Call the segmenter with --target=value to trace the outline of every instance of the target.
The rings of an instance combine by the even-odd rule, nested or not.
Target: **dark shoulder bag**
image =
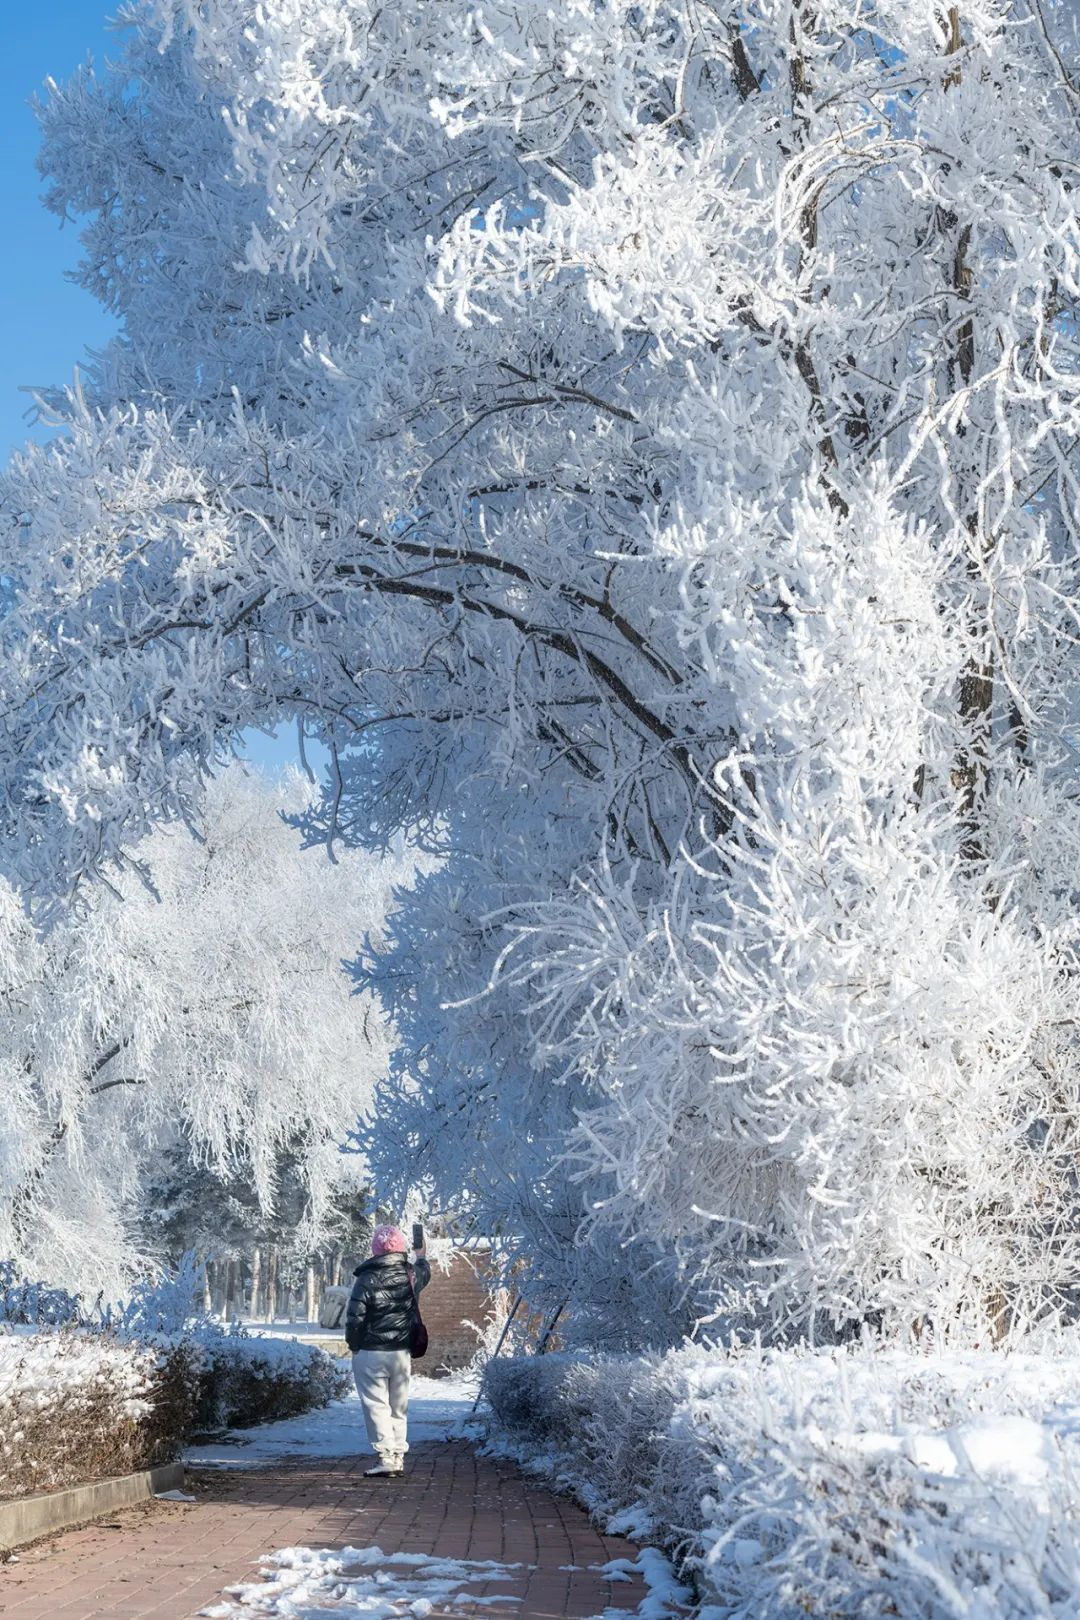
[[[417,1295],[413,1281],[411,1268],[408,1272],[412,1302],[409,1349],[412,1360],[420,1360],[426,1355],[429,1344],[429,1335],[420,1313]]]

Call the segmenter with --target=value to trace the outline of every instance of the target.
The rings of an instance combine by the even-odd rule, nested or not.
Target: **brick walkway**
[[[193,1620],[201,1608],[220,1601],[223,1588],[239,1580],[255,1580],[259,1556],[291,1545],[337,1549],[347,1545],[460,1559],[489,1560],[533,1566],[501,1576],[489,1591],[515,1594],[520,1602],[482,1605],[461,1601],[432,1613],[431,1620],[483,1615],[489,1620],[577,1620],[602,1615],[606,1606],[635,1610],[644,1593],[637,1581],[609,1583],[588,1567],[637,1553],[628,1542],[598,1534],[580,1509],[521,1476],[510,1466],[478,1457],[462,1443],[419,1443],[410,1454],[402,1481],[367,1481],[361,1476],[371,1457],[288,1459],[253,1470],[191,1473],[187,1489],[197,1497],[196,1504],[154,1503],[21,1551],[19,1562],[0,1567],[0,1615],[9,1620]]]

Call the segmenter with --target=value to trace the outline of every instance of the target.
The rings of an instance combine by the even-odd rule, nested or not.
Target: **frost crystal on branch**
[[[374,1145],[385,1188],[422,1178],[528,1254],[537,1295],[585,1300],[609,1338],[674,1338],[696,1311],[745,1305],[774,1332],[879,1323],[996,1332],[1065,1305],[1077,1277],[1075,976],[1076,724],[1076,53],[1060,7],[1035,0],[817,5],[375,0],[150,0],[127,8],[122,62],[51,93],[42,111],[51,206],[86,218],[84,279],[123,319],[124,334],[51,409],[67,432],[17,461],[6,480],[0,655],[3,861],[10,876],[47,908],[161,818],[184,816],[214,744],[289,715],[332,745],[335,781],[316,823],[331,848],[383,847],[403,830],[440,853],[366,967],[403,1037],[399,1074],[382,1093]]]

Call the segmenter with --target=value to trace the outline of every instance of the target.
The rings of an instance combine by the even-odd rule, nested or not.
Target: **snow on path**
[[[458,1604],[467,1604],[469,1614],[486,1607],[520,1603],[522,1598],[508,1589],[482,1594],[474,1589],[481,1586],[509,1587],[528,1566],[490,1561],[454,1560],[409,1553],[386,1554],[377,1546],[336,1551],[297,1547],[279,1550],[261,1561],[261,1580],[228,1586],[222,1601],[198,1611],[205,1620],[249,1620],[258,1615],[287,1620],[318,1620],[329,1615],[341,1620],[421,1620],[437,1611],[441,1616],[456,1613]],[[634,1572],[641,1573],[649,1590],[636,1611],[608,1608],[590,1620],[673,1620],[684,1615],[691,1594],[675,1580],[665,1557],[654,1549],[644,1549],[638,1561],[618,1560],[597,1570],[612,1580],[629,1580]]]
[[[415,1553],[387,1553],[378,1547],[331,1550],[306,1547],[281,1548],[260,1561],[260,1579],[226,1587],[222,1600],[199,1611],[205,1620],[251,1620],[267,1616],[282,1620],[422,1620],[434,1614],[453,1615],[465,1604],[469,1613],[522,1602],[509,1588],[528,1567],[518,1563],[446,1559]],[[189,1467],[259,1469],[287,1455],[334,1457],[369,1451],[358,1399],[353,1391],[347,1398],[304,1416],[231,1432],[216,1442],[189,1447],[184,1460]],[[477,1389],[476,1380],[460,1376],[446,1379],[413,1377],[409,1411],[409,1442],[443,1440],[460,1435],[469,1421]],[[647,1593],[636,1611],[609,1608],[591,1620],[670,1620],[686,1614],[687,1590],[679,1585],[666,1558],[654,1548],[644,1548],[637,1561],[618,1560],[597,1570],[611,1580],[629,1580],[636,1569],[645,1581]]]
[[[264,1466],[286,1455],[337,1456],[370,1452],[358,1398],[352,1390],[346,1398],[296,1418],[229,1432],[226,1436],[204,1444],[194,1443],[184,1455],[187,1467],[251,1468]],[[408,1433],[410,1445],[420,1441],[443,1440],[458,1432],[470,1414],[477,1388],[475,1380],[462,1377],[436,1379],[420,1376],[413,1378],[409,1409]]]
[[[480,1596],[471,1587],[513,1580],[519,1564],[440,1559],[419,1554],[386,1554],[379,1548],[345,1548],[340,1552],[298,1547],[280,1550],[262,1561],[262,1581],[237,1584],[225,1589],[225,1600],[199,1611],[206,1620],[238,1620],[257,1615],[302,1620],[307,1616],[338,1615],[341,1620],[421,1620],[436,1609],[445,1614],[453,1605],[466,1601],[478,1607],[521,1601],[509,1592]]]

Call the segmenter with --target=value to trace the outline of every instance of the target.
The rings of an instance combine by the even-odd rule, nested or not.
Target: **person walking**
[[[406,1239],[398,1226],[378,1226],[372,1236],[372,1256],[358,1267],[346,1312],[345,1337],[352,1356],[354,1379],[363,1410],[369,1440],[378,1459],[375,1466],[365,1471],[365,1477],[388,1477],[402,1474],[407,1442],[407,1413],[411,1374],[411,1348],[418,1315],[417,1296],[430,1280],[431,1272],[423,1242],[417,1250],[414,1266],[408,1264]]]

